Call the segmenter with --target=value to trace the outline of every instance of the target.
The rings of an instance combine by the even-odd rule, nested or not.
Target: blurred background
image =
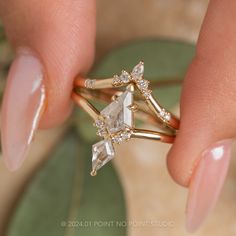
[[[118,154],[113,163],[116,172],[111,171],[112,181],[109,186],[110,189],[95,187],[94,180],[83,181],[81,176],[77,177],[75,188],[80,186],[86,194],[98,196],[115,187],[119,193],[117,211],[123,223],[122,230],[112,229],[108,235],[126,235],[130,236],[157,235],[182,235],[189,235],[185,230],[184,214],[187,194],[187,190],[177,185],[168,175],[165,162],[165,156],[170,146],[143,140],[138,140],[118,147]],[[202,21],[207,8],[208,0],[122,0],[118,1],[104,0],[97,0],[97,42],[95,64],[99,64],[105,55],[121,45],[130,44],[138,39],[155,38],[170,39],[195,44],[197,39]],[[34,234],[30,234],[27,224],[23,227],[25,221],[35,217],[35,211],[39,212],[41,207],[53,204],[51,200],[41,203],[36,201],[36,205],[39,204],[39,208],[33,209],[32,205],[35,200],[35,196],[58,199],[60,191],[56,188],[51,192],[43,186],[44,196],[40,195],[40,190],[43,181],[50,181],[51,176],[44,173],[53,172],[53,163],[45,164],[51,156],[52,150],[57,149],[58,145],[68,132],[69,123],[53,130],[41,131],[36,136],[35,141],[23,168],[16,173],[9,173],[2,161],[0,159],[0,235],[46,235],[93,235],[89,230],[77,234],[78,225],[70,228],[57,224],[58,231],[53,231],[51,225],[40,222],[48,216],[42,214],[37,217]],[[232,164],[222,193],[216,208],[207,221],[195,235],[236,235],[235,211],[236,181],[235,166],[232,159]],[[3,39],[0,46],[1,90],[4,86],[4,80],[9,63],[12,57],[12,53],[7,43]],[[111,227],[108,222],[102,221],[96,227],[97,235],[104,235]],[[77,208],[83,221],[83,212],[99,216],[104,213],[100,211],[95,214],[82,200],[81,208]],[[56,179],[64,185],[66,191],[69,179],[59,173]],[[81,198],[78,192],[74,196],[69,196],[70,201],[76,201]],[[114,199],[110,203],[104,202],[104,209],[115,204]],[[42,234],[45,225],[50,228],[47,234]],[[71,213],[66,213],[73,222],[73,208]],[[63,156],[63,150],[52,156]],[[173,110],[178,112],[178,104],[174,104]],[[93,189],[83,186],[92,184]],[[67,149],[73,150],[76,143]],[[66,218],[60,217],[61,221],[65,222]],[[69,166],[65,175],[70,173]],[[37,174],[44,168],[43,174]],[[106,174],[102,178],[106,181]],[[30,186],[34,181],[34,187]],[[74,139],[69,136],[68,140]],[[128,158],[118,158],[124,156]],[[102,179],[99,184],[103,184]],[[82,169],[81,165],[78,170]],[[94,189],[98,189],[96,193]],[[63,232],[59,229],[63,228]]]

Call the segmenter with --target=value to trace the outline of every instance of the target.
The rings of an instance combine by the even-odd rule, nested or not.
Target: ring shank
[[[166,143],[173,143],[175,138],[175,135],[168,135],[160,132],[148,130],[142,129],[134,129],[132,133],[131,137],[136,138],[147,139],[151,140],[160,141]]]

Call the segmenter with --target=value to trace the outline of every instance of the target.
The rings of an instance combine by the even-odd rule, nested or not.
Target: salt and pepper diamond
[[[101,115],[103,116],[105,121],[105,125],[109,133],[112,134],[120,131],[125,129],[126,127],[130,127],[130,129],[133,125],[133,113],[130,107],[133,103],[133,92],[128,90],[127,90],[114,101],[107,106],[101,111]]]
[[[98,118],[94,123],[97,128],[97,134],[105,139],[93,145],[93,151],[92,166],[93,170],[90,174],[95,175],[97,170],[107,163],[110,160],[114,157],[114,153],[113,155],[110,154],[113,149],[113,143],[119,144],[124,141],[128,141],[131,136],[131,130],[133,127],[133,112],[131,108],[133,104],[133,85],[128,85],[126,89],[116,100],[112,102],[107,106],[100,112],[100,116]]]
[[[92,169],[91,175],[96,175],[96,171],[106,164],[109,161],[114,158],[115,154],[114,148],[112,142],[109,140],[105,140],[105,139],[96,143],[92,146]]]
[[[121,82],[124,83],[129,83],[131,79],[131,77],[129,73],[127,71],[123,70],[122,69],[121,75],[119,77]]]
[[[147,90],[149,85],[149,81],[147,80],[141,79],[137,81],[137,87],[142,91],[146,91]]]
[[[113,83],[112,81],[113,86],[119,86],[121,83],[120,79],[118,75],[114,75],[113,78]]]

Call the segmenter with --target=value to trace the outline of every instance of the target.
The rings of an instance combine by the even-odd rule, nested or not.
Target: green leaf
[[[194,54],[194,45],[182,42],[169,40],[151,39],[142,39],[122,46],[113,50],[100,62],[95,67],[90,74],[90,78],[105,78],[113,76],[115,74],[119,74],[123,69],[130,71],[140,60],[144,60],[145,67],[144,78],[151,80],[151,84],[161,84],[157,88],[153,90],[154,95],[165,108],[170,109],[179,102],[181,87],[181,83],[188,66],[192,59]],[[78,130],[85,139],[92,140],[96,139],[95,133],[94,129],[89,122],[84,122],[81,126],[81,116],[82,120],[86,120],[84,117],[83,111],[76,113],[78,114],[77,121],[78,121],[77,126]]]
[[[30,185],[24,194],[9,226],[8,236],[72,236],[80,235],[87,236],[102,236],[111,235],[118,236],[125,235],[126,227],[116,227],[115,223],[125,221],[125,214],[124,201],[119,181],[110,163],[99,174],[96,178],[89,176],[91,165],[91,143],[82,143],[74,132],[70,132],[62,142],[58,146],[56,150],[33,179]],[[100,226],[114,220],[113,227],[105,227]]]

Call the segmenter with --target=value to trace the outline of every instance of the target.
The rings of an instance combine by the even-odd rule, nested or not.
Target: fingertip
[[[176,139],[175,143],[176,144],[172,146],[167,155],[167,168],[170,175],[175,182],[180,185],[184,187],[188,187],[190,179],[192,174],[192,170],[188,168],[182,160],[183,155],[178,150],[181,144],[177,144],[178,141]],[[184,149],[184,147],[180,149]]]
[[[44,67],[45,73],[46,104],[44,112],[40,120],[39,128],[51,128],[63,123],[69,116],[73,107],[71,99],[71,94],[73,87],[73,80],[77,74],[86,74],[92,64],[94,59],[95,43],[96,21],[96,2],[93,0],[86,1],[80,0],[71,2],[63,0],[58,5],[58,1],[34,2],[30,2],[24,1],[20,3],[17,1],[11,4],[5,4],[2,19],[10,41],[14,48],[25,47],[30,48],[40,59]],[[16,12],[13,19],[11,12]]]

